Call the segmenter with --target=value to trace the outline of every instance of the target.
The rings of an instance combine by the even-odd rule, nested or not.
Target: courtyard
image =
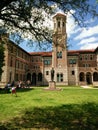
[[[0,129],[4,129],[31,130],[45,129],[46,130],[64,130],[64,129],[68,130],[72,129],[73,130],[81,130],[79,129],[85,130],[89,129],[90,130],[97,130],[98,128],[98,89],[92,88],[85,88],[73,86],[66,86],[68,87],[62,86],[58,86],[62,88],[62,91],[47,91],[43,89],[45,87],[41,87],[23,88],[17,90],[17,98],[15,95],[11,95],[11,93],[5,93],[4,91],[0,91]]]

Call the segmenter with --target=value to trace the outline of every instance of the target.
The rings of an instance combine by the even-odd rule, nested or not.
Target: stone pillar
[[[56,89],[56,85],[55,81],[50,81],[49,84],[49,89]]]
[[[87,85],[87,79],[86,72],[84,76],[85,80],[85,85]]]

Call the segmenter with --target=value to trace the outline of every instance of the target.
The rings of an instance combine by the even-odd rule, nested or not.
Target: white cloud
[[[87,43],[85,44],[79,48],[82,49],[84,50],[85,49],[96,49],[94,48],[98,47],[98,43]]]
[[[76,25],[71,15],[68,15],[67,20],[67,26],[66,24],[67,28],[67,32],[68,38],[72,39],[71,43],[75,45],[75,46],[73,47],[77,49],[77,46],[81,48],[78,49],[91,49],[98,47],[98,25],[94,24],[96,23],[96,19],[90,19],[88,22],[88,20],[84,23],[87,23],[92,26],[87,28],[82,28]]]
[[[75,40],[80,40],[87,37],[92,37],[92,35],[98,34],[98,26],[93,26],[95,27],[90,27],[89,29],[83,28],[81,28],[81,32],[77,37],[76,35]]]
[[[76,25],[75,25],[73,17],[69,14],[67,16],[66,29],[68,37],[70,37],[73,32],[74,34],[74,30]]]
[[[95,37],[91,37],[91,38],[82,39],[79,43],[78,45],[83,45],[87,43],[92,43],[96,42],[96,38]]]

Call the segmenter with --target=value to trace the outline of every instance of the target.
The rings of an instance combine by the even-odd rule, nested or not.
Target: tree
[[[29,37],[33,39],[34,41],[36,40],[40,42],[45,41],[51,42],[52,34],[50,28],[46,27],[48,23],[46,22],[50,17],[52,15],[59,9],[63,10],[66,15],[69,13],[74,17],[76,22],[81,26],[84,26],[85,16],[89,15],[93,16],[97,16],[96,7],[97,7],[97,3],[92,5],[88,0],[49,0],[1,0],[0,3],[0,14],[1,26],[4,26],[10,32],[16,31],[20,34],[23,35],[23,34],[27,37]],[[31,35],[33,37],[30,37]]]
[[[0,26],[3,27],[8,30],[9,33],[17,32],[21,35],[25,35],[23,36],[29,38],[33,39],[33,41],[37,41],[40,43],[44,42],[47,43],[51,43],[52,39],[52,31],[49,27],[49,25],[47,28],[49,18],[54,14],[55,14],[58,9],[59,9],[63,10],[66,15],[69,13],[73,16],[76,22],[81,26],[83,26],[84,25],[85,17],[90,15],[93,16],[98,16],[97,11],[96,13],[97,4],[92,4],[87,0],[1,0],[0,3]],[[4,55],[2,46],[1,44],[0,51],[0,67],[1,69],[1,66],[2,68]],[[0,69],[0,74],[3,71]],[[21,37],[20,38],[21,40]]]

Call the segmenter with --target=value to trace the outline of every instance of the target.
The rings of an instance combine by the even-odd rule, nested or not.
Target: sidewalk
[[[87,88],[94,89],[98,89],[98,87],[94,87],[86,85],[84,86],[80,86],[83,88]]]
[[[86,86],[80,86],[83,88],[93,88],[90,86],[84,85]]]

